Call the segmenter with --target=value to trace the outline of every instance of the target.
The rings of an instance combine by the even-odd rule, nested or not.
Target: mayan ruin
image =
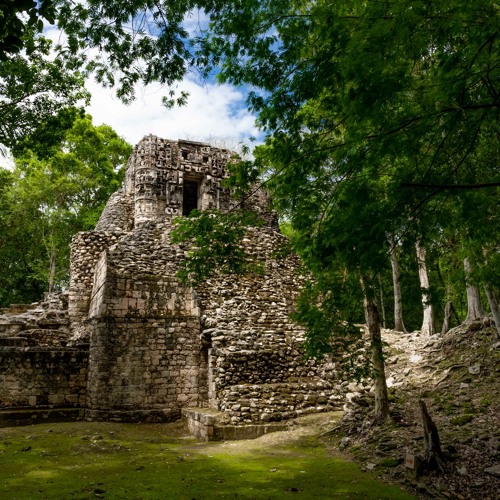
[[[205,439],[227,438],[237,428],[246,429],[248,438],[276,428],[295,416],[340,408],[342,399],[332,363],[305,360],[301,347],[304,331],[289,319],[302,282],[296,256],[276,257],[276,251],[285,239],[279,231],[276,217],[268,207],[265,193],[258,191],[247,203],[247,208],[258,212],[265,221],[264,227],[250,228],[244,241],[246,253],[265,262],[265,272],[240,276],[220,275],[190,289],[175,277],[186,250],[169,242],[173,219],[194,209],[228,211],[235,203],[222,181],[232,154],[226,150],[191,141],[170,141],[147,135],[136,147],[128,163],[124,187],[111,197],[94,231],[75,234],[71,250],[71,277],[68,291],[48,295],[38,304],[12,306],[0,314],[0,425],[37,421],[42,418],[162,422],[187,417],[190,431]]]

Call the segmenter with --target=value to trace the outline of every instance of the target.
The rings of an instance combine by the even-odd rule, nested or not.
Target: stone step
[[[200,439],[207,441],[221,441],[234,440],[253,439],[272,432],[284,431],[289,429],[289,425],[285,423],[249,424],[245,425],[232,425],[228,423],[227,415],[216,410],[205,408],[183,408],[181,411],[184,419],[191,434]]]
[[[26,338],[22,337],[0,337],[0,347],[27,347],[29,344]]]

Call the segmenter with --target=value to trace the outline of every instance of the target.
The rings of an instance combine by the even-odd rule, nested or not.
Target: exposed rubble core
[[[217,276],[192,289],[180,283],[176,274],[187,249],[169,243],[173,217],[189,214],[192,209],[228,211],[235,203],[222,181],[226,175],[225,167],[233,155],[229,151],[190,141],[170,141],[147,135],[136,147],[129,161],[124,188],[111,197],[94,231],[76,234],[72,241],[71,278],[66,304],[60,304],[57,329],[50,324],[54,346],[39,332],[48,324],[41,324],[43,313],[37,320],[21,320],[11,311],[0,317],[0,335],[9,347],[1,347],[1,356],[26,356],[33,349],[55,352],[55,348],[74,354],[58,361],[60,369],[75,376],[69,382],[79,396],[41,398],[43,390],[20,382],[23,370],[41,371],[31,361],[18,370],[8,362],[0,364],[0,386],[7,388],[0,396],[0,408],[46,405],[79,405],[87,419],[112,419],[128,421],[166,421],[180,418],[182,408],[207,408],[221,412],[222,419],[234,425],[255,425],[286,420],[302,414],[336,409],[342,402],[332,363],[305,361],[301,349],[304,332],[288,318],[303,281],[295,255],[277,256],[286,239],[279,233],[276,216],[268,207],[265,192],[257,191],[245,204],[245,208],[257,211],[265,221],[264,227],[250,228],[244,242],[249,257],[263,263],[263,273],[241,276]],[[12,345],[16,336],[39,341]],[[40,307],[24,313],[24,317],[32,317]],[[57,382],[51,381],[53,392],[57,395]]]

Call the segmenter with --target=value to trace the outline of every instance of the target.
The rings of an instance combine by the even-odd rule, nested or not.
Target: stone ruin
[[[170,421],[186,416],[192,433],[207,439],[228,439],[232,437],[252,437],[283,426],[287,420],[303,414],[336,409],[343,403],[332,362],[305,361],[301,346],[305,332],[289,318],[302,283],[297,257],[278,252],[285,242],[264,192],[258,191],[245,201],[245,208],[258,212],[265,221],[264,227],[249,228],[243,243],[249,259],[257,259],[265,265],[264,273],[240,276],[218,275],[193,288],[183,285],[176,276],[187,249],[169,242],[174,217],[189,214],[192,209],[229,211],[236,203],[222,182],[233,153],[198,142],[165,140],[148,135],[136,147],[128,163],[124,187],[111,197],[94,231],[77,233],[71,243],[70,290],[61,294],[49,294],[42,303],[26,306],[14,306],[0,314],[0,426],[55,418],[124,421]]]

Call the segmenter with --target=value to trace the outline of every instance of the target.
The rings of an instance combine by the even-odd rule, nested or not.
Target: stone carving
[[[67,398],[51,379],[50,404],[80,407],[86,419],[167,421],[180,418],[182,408],[206,408],[222,412],[227,422],[239,426],[283,421],[302,414],[339,408],[342,398],[332,363],[305,361],[301,349],[304,333],[289,317],[304,279],[297,273],[298,263],[296,256],[277,257],[284,240],[278,229],[276,217],[268,207],[266,194],[260,190],[244,203],[247,208],[258,211],[266,221],[265,226],[249,230],[244,243],[248,256],[263,261],[265,271],[259,275],[237,276],[217,276],[192,289],[181,284],[175,276],[186,249],[169,242],[173,218],[195,208],[227,211],[235,203],[222,181],[226,175],[225,166],[233,157],[230,151],[191,141],[170,141],[147,135],[136,147],[128,165],[123,189],[111,197],[94,231],[76,234],[72,242],[71,277],[67,305],[66,340],[57,348],[74,355],[59,363],[68,363],[66,371],[76,394]],[[29,385],[17,392],[7,389],[0,393],[0,407],[39,406],[41,388]],[[25,370],[34,370],[29,362],[17,370],[10,362],[0,364],[0,387],[12,386]],[[14,315],[0,316],[0,334],[7,339],[19,334],[15,327],[3,327]],[[22,356],[19,346],[0,346],[0,357]],[[49,351],[49,345],[27,348]]]

